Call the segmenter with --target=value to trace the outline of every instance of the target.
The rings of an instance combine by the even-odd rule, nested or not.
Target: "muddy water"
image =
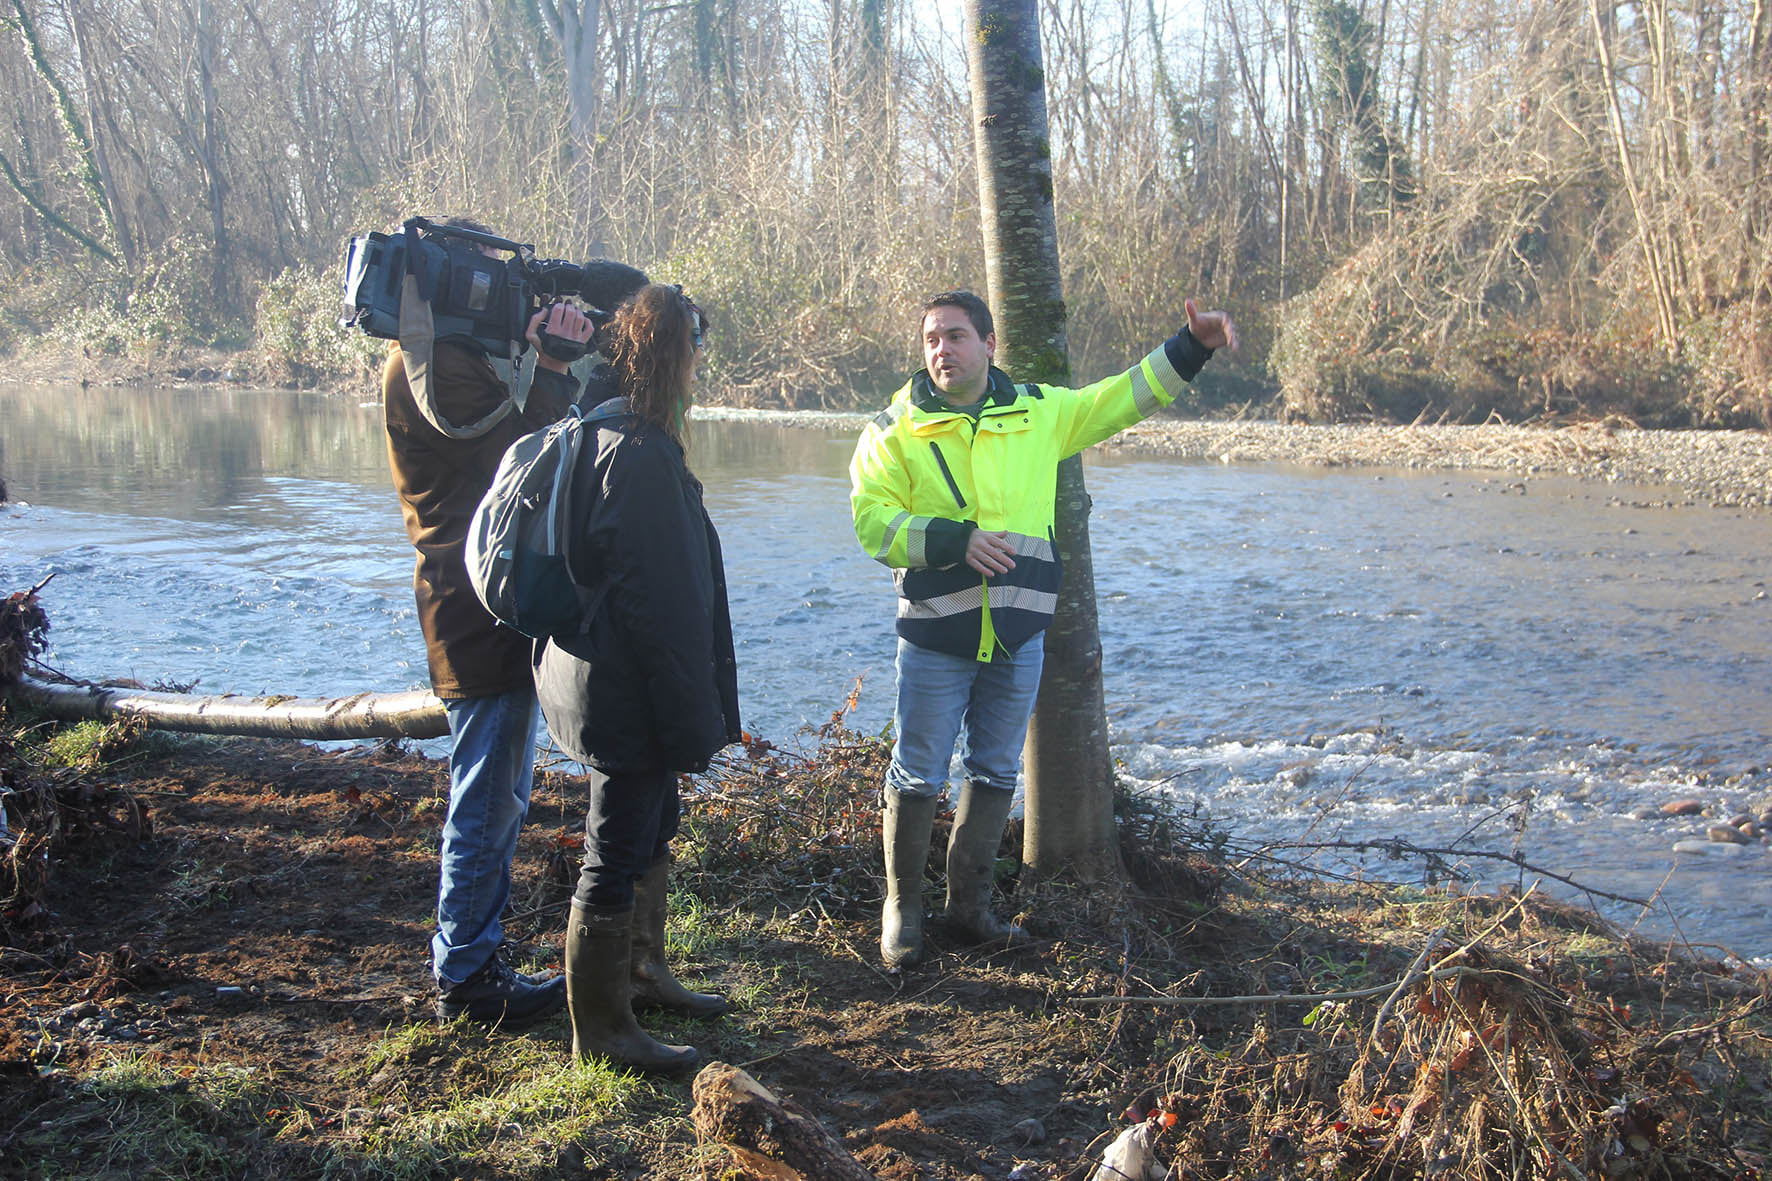
[[[1519,851],[1527,861],[1609,892],[1657,899],[1651,910],[1597,899],[1608,916],[1660,933],[1772,957],[1772,856],[1763,845],[1676,855],[1671,847],[1707,822],[1635,815],[1688,795],[1723,813],[1772,805],[1772,515],[1735,510],[1631,507],[1665,498],[1658,490],[1480,476],[1199,464],[1117,458],[1090,463],[1098,589],[1116,754],[1137,783],[1196,808],[1240,847],[1400,838],[1467,852],[1446,862],[1488,886],[1536,876],[1478,853]],[[18,504],[0,511],[0,592],[28,586],[50,572],[51,664],[74,674],[302,695],[423,685],[423,648],[411,606],[410,555],[387,479],[377,407],[345,399],[273,393],[0,388],[0,472]],[[753,420],[697,423],[691,449],[727,550],[748,727],[781,744],[825,719],[861,676],[859,728],[879,731],[891,712],[890,578],[858,551],[848,533],[845,468],[853,427],[789,428]],[[1320,869],[1420,881],[1421,866],[1339,849],[1273,851]]]

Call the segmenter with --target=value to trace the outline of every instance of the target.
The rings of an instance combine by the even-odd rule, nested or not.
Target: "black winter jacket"
[[[543,715],[556,742],[570,757],[610,774],[659,769],[690,773],[705,770],[716,751],[741,738],[733,641],[719,538],[703,507],[701,483],[688,471],[681,446],[658,428],[634,415],[600,425],[594,451],[587,445],[574,480],[573,517],[582,524],[574,557],[581,586],[608,589],[582,637],[536,645],[535,680]],[[589,383],[593,398],[599,382]]]

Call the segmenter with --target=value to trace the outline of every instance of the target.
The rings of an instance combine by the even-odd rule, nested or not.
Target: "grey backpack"
[[[481,602],[498,621],[534,639],[569,638],[581,634],[600,603],[606,587],[582,587],[574,577],[572,550],[581,523],[572,519],[572,485],[585,441],[594,442],[598,424],[628,415],[624,402],[617,400],[587,414],[576,406],[560,421],[519,438],[506,450],[490,487],[471,517],[466,544],[466,565],[470,583]]]

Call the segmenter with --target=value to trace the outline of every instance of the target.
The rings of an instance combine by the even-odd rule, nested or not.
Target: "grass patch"
[[[361,1167],[383,1177],[413,1179],[444,1175],[504,1175],[549,1172],[562,1162],[596,1155],[611,1130],[655,1120],[678,1106],[675,1097],[652,1081],[616,1071],[600,1061],[574,1063],[564,1060],[556,1043],[489,1034],[465,1021],[444,1027],[418,1022],[393,1031],[369,1052],[360,1071],[365,1107],[346,1111],[340,1118]]]
[[[226,1063],[191,1069],[176,1069],[141,1055],[129,1055],[103,1065],[76,1081],[55,1101],[40,1108],[35,1124],[16,1139],[9,1154],[28,1176],[165,1178],[241,1176],[266,1155],[266,1144],[288,1120],[288,1098],[267,1085],[254,1069]]]
[[[95,769],[123,754],[144,731],[138,722],[86,720],[48,730],[39,748],[45,768]]]

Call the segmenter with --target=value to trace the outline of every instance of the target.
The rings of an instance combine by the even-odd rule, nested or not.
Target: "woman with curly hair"
[[[566,754],[591,768],[583,863],[572,904],[565,951],[566,983],[575,1057],[602,1056],[644,1071],[677,1071],[697,1063],[696,1049],[659,1043],[638,1026],[634,1006],[653,1005],[700,1017],[718,1016],[729,1007],[721,995],[689,991],[673,977],[663,953],[671,837],[678,831],[678,775],[705,770],[716,751],[740,738],[734,651],[719,538],[703,507],[702,486],[686,466],[684,436],[704,327],[703,314],[675,287],[651,283],[619,309],[600,342],[611,363],[591,376],[584,406],[622,414],[598,422],[594,447],[589,439],[572,490],[580,585],[603,594],[580,637],[537,646],[537,691],[550,732]]]

